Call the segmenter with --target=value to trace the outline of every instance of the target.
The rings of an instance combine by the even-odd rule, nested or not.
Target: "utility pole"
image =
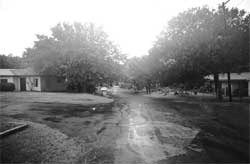
[[[223,17],[224,19],[224,36],[225,38],[225,34],[227,30],[227,25],[226,18],[225,7],[226,9],[225,5],[231,0],[227,0],[226,2],[222,2]],[[229,101],[232,102],[232,98],[231,87],[231,81],[230,72],[227,72],[228,84],[228,91]]]

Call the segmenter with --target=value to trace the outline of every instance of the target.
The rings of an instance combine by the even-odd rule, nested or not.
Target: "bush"
[[[14,83],[0,83],[0,91],[14,91],[15,90],[15,86]]]
[[[244,88],[240,89],[235,89],[233,92],[233,96],[248,96],[248,89],[247,88],[243,89]]]
[[[88,85],[87,83],[86,92],[89,93],[95,93],[96,89],[96,88],[94,83],[89,83]]]

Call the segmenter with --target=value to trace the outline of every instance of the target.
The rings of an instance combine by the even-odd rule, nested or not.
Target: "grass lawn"
[[[86,146],[81,138],[77,144],[78,139],[70,139],[67,137],[81,136],[85,137],[88,133],[85,129],[89,125],[102,119],[103,115],[110,110],[110,105],[112,105],[113,99],[109,99],[104,97],[88,94],[76,93],[58,93],[36,92],[0,92],[0,97],[1,101],[0,108],[0,123],[3,125],[8,122],[16,122],[22,124],[27,124],[30,126],[23,130],[5,137],[1,139],[0,145],[1,157],[0,161],[4,163],[62,163],[60,162],[69,163],[76,163],[76,156],[83,156]],[[1,125],[1,130],[6,127]],[[93,108],[97,109],[94,112]]]
[[[41,103],[58,103],[75,104],[88,105],[95,104],[110,103],[114,100],[103,97],[92,95],[93,94],[77,93],[76,93],[56,92],[0,92],[1,103],[2,102],[15,100],[15,102],[32,103],[36,102]]]

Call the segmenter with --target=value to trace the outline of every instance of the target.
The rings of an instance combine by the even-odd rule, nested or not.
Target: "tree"
[[[227,73],[228,79],[228,89],[229,101],[232,101],[231,86],[231,82],[230,73],[234,71],[236,71],[240,69],[240,67],[245,66],[249,64],[249,21],[250,23],[249,15],[245,17],[246,12],[243,10],[239,11],[237,8],[233,8],[230,10],[226,9],[222,5],[224,17],[225,27],[224,33],[221,38],[222,41],[220,43],[222,55],[221,56],[222,60],[221,60],[223,64],[222,67],[223,72]]]
[[[167,84],[176,83],[185,83],[190,86],[195,83],[193,82],[202,79],[207,70],[202,67],[201,63],[204,59],[199,57],[208,51],[208,43],[211,39],[211,35],[212,31],[209,27],[211,23],[213,16],[213,11],[211,11],[206,7],[201,8],[194,8],[179,14],[178,16],[169,21],[167,29],[162,32],[162,34],[157,42],[150,52],[151,56],[156,54],[161,62],[168,63],[168,61],[175,61],[175,63],[170,65],[168,64],[164,64],[162,68],[166,78],[168,82],[166,82]]]
[[[37,35],[38,41],[35,41],[34,47],[26,49],[24,56],[34,68],[42,74],[49,75],[61,76],[66,79],[69,89],[78,91],[91,92],[90,88],[100,83],[111,81],[117,79],[121,70],[121,64],[126,58],[120,53],[118,49],[108,38],[107,34],[100,28],[91,23],[83,25],[79,23],[70,24],[64,23],[60,23],[51,29],[53,36]]]
[[[12,56],[12,54],[7,55],[7,56],[3,54],[1,55],[0,53],[0,68],[3,69],[15,69],[24,67],[24,63],[22,59],[22,58],[16,56]]]
[[[170,85],[174,83],[183,83],[192,88],[198,83],[202,82],[203,76],[214,73],[216,88],[220,87],[219,83],[218,74],[224,72],[230,74],[230,72],[239,70],[239,68],[244,68],[249,62],[249,34],[249,15],[243,10],[239,11],[238,9],[233,8],[230,10],[226,8],[226,21],[227,28],[226,32],[223,24],[224,17],[223,13],[220,9],[216,10],[212,10],[205,6],[201,8],[193,8],[183,12],[169,21],[166,29],[164,29],[154,46],[149,52],[151,58],[155,58],[157,60],[156,64],[160,66],[158,69],[165,84],[166,85]],[[169,64],[169,61],[174,61],[174,63]]]

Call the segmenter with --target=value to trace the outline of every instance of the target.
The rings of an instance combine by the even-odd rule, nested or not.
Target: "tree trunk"
[[[218,89],[217,87],[218,95],[218,99],[221,100],[223,99],[222,92],[222,84],[218,79]]]
[[[83,84],[83,92],[86,93],[87,92],[87,88],[88,82],[86,80]]]
[[[218,73],[214,73],[214,80],[215,88],[216,98],[220,100],[222,100],[223,97],[222,96],[221,82],[219,80],[219,74]]]
[[[215,90],[216,98],[219,98],[218,90],[218,86],[219,78],[218,73],[214,73],[214,80]]]
[[[77,88],[77,92],[79,92],[80,93],[82,89],[81,83],[79,82],[78,81]]]
[[[228,83],[228,90],[229,102],[232,102],[232,98],[231,87],[231,81],[230,72],[227,73]]]
[[[241,81],[238,82],[239,88],[239,93],[238,94],[240,102],[242,101],[241,86]]]

